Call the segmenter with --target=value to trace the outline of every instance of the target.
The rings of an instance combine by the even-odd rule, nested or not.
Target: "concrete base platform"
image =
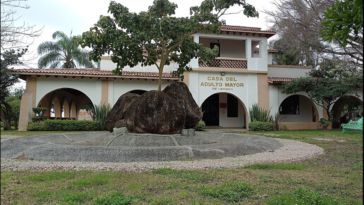
[[[115,136],[111,133],[107,132],[103,133],[98,133],[57,134],[25,137],[7,140],[1,143],[1,158],[17,158],[30,159],[44,161],[54,161],[111,162],[141,162],[164,161],[170,161],[194,159],[211,159],[240,156],[275,150],[284,145],[275,139],[254,135],[201,132],[195,132],[195,136],[167,135],[141,134],[129,133]]]

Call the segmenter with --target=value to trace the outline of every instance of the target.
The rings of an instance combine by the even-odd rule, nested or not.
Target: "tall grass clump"
[[[271,109],[267,110],[263,108],[260,108],[256,102],[255,104],[253,104],[251,109],[249,109],[250,119],[251,117],[251,122],[255,121],[264,122],[269,122],[273,123],[274,121],[273,117],[270,114],[270,110]]]
[[[269,108],[268,110],[264,108],[258,107],[260,106],[256,103],[252,105],[252,106],[249,110],[250,118],[251,122],[257,121],[260,122],[266,122],[273,123],[275,127],[275,129],[279,130],[279,120],[281,119],[281,115],[277,112],[273,115],[271,115],[271,111]]]
[[[106,129],[105,124],[105,119],[110,110],[111,110],[109,102],[107,105],[102,103],[101,103],[98,105],[94,104],[92,108],[92,112],[91,114],[92,118],[94,121],[98,121],[100,125],[100,129],[103,130],[105,130]]]

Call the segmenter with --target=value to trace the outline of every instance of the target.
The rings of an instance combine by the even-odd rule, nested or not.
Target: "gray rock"
[[[109,112],[105,119],[105,125],[106,129],[112,132],[115,124],[118,121],[124,118],[130,106],[134,101],[140,97],[140,95],[131,93],[126,93],[119,97],[119,98],[113,107]]]
[[[163,91],[163,92],[167,94],[178,102],[182,108],[185,115],[185,123],[184,128],[191,128],[196,129],[197,126],[199,122],[202,118],[203,114],[198,106],[189,90],[188,86],[185,83],[181,82],[176,82],[178,83],[173,83],[167,86]]]
[[[178,102],[174,99],[170,97],[166,93],[158,91],[150,91],[145,93],[131,105],[125,117],[126,126],[130,132],[139,133],[167,134],[179,134],[183,128],[185,123],[185,118],[184,113],[181,107]]]
[[[122,135],[123,134],[127,134],[128,133],[128,129],[126,127],[123,127],[119,128],[113,128],[113,132],[114,136]]]
[[[126,124],[124,119],[120,120],[119,120],[115,123],[114,128],[117,128],[126,127]]]

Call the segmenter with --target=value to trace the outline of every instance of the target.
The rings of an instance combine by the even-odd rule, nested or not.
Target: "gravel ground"
[[[57,171],[55,170],[70,171],[88,170],[99,171],[123,171],[138,172],[152,170],[161,168],[182,169],[202,169],[225,168],[236,168],[255,163],[270,162],[291,162],[314,157],[323,154],[323,149],[315,145],[310,144],[297,141],[282,139],[275,139],[280,142],[281,142],[284,146],[272,152],[266,152],[236,157],[228,157],[220,159],[208,159],[189,161],[150,162],[115,163],[95,162],[50,162],[1,158],[1,170],[9,170],[13,171],[17,170],[49,171]],[[16,136],[11,136],[1,135],[1,142],[10,139],[18,137]]]

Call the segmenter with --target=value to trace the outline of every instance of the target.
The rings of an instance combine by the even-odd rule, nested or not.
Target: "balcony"
[[[233,58],[217,57],[214,61],[213,59],[211,65],[209,65],[205,62],[200,63],[199,66],[200,67],[209,67],[224,68],[228,68],[243,69],[247,69],[247,59],[239,58]]]

